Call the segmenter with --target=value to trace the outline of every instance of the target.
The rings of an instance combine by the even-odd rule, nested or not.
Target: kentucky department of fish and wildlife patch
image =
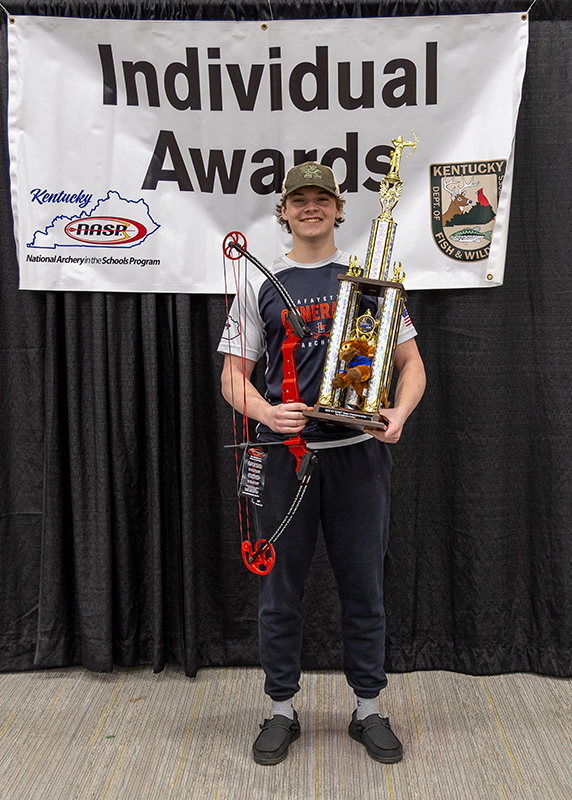
[[[451,259],[461,261],[479,261],[488,257],[507,160],[486,161],[446,164],[434,164],[430,166],[432,216],[432,231],[435,242],[442,252]]]

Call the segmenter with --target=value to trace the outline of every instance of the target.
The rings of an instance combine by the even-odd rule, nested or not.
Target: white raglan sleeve
[[[235,355],[256,362],[266,350],[266,341],[264,324],[258,309],[258,286],[253,286],[250,281],[246,281],[235,297],[230,309],[222,336],[217,349],[220,353]]]
[[[409,316],[405,303],[403,306],[399,329],[398,332],[397,345],[401,344],[413,338],[418,335],[418,333]]]

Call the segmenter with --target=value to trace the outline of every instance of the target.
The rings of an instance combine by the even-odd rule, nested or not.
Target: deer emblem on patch
[[[459,187],[460,181],[452,179],[448,182],[444,177],[443,182],[443,189],[450,194],[451,200],[448,208],[442,217],[442,225],[454,224],[452,221],[456,215],[461,215],[466,211],[468,211],[473,202],[466,194],[467,189],[479,186],[478,182],[474,183],[472,179],[469,184],[464,177],[463,179],[464,185]]]

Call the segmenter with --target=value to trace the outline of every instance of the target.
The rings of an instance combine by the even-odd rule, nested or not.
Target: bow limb
[[[284,286],[274,274],[264,265],[244,248],[234,241],[228,246],[242,255],[259,269],[264,274],[277,290],[283,301],[288,311],[289,323],[293,333],[297,336],[299,341],[302,339],[311,335],[311,331],[305,323],[293,300]]]
[[[266,575],[272,568],[275,561],[275,552],[273,546],[292,519],[302,500],[305,493],[317,460],[317,455],[307,447],[306,440],[299,434],[284,441],[284,443],[296,459],[296,473],[299,483],[298,489],[288,511],[279,526],[268,540],[258,540],[253,551],[250,542],[243,543],[243,560],[248,569],[260,575]],[[304,403],[299,392],[298,378],[295,360],[295,351],[304,337],[294,330],[289,318],[291,311],[289,307],[281,316],[286,332],[286,337],[282,345],[283,369],[282,399],[284,404],[293,403]],[[301,318],[297,309],[293,306],[293,311],[300,319],[297,326],[299,329]]]

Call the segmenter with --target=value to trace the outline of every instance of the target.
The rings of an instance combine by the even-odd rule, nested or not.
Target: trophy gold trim
[[[339,288],[317,405],[305,412],[305,416],[329,423],[365,429],[370,428],[385,429],[387,420],[383,416],[382,409],[389,407],[388,395],[393,369],[394,356],[405,294],[401,264],[395,265],[390,276],[391,257],[397,226],[391,214],[400,197],[403,185],[399,172],[403,150],[407,147],[412,148],[408,156],[415,151],[418,141],[414,133],[414,141],[405,141],[403,135],[393,139],[388,173],[381,181],[379,195],[382,212],[372,222],[366,257],[363,268],[358,266],[357,257],[351,256],[347,273],[338,275]],[[380,297],[376,317],[359,313],[360,300],[363,295]],[[361,378],[350,382],[350,376],[359,374]],[[356,351],[364,355],[353,356]],[[351,366],[359,362],[360,366]],[[347,362],[342,358],[347,355]]]

